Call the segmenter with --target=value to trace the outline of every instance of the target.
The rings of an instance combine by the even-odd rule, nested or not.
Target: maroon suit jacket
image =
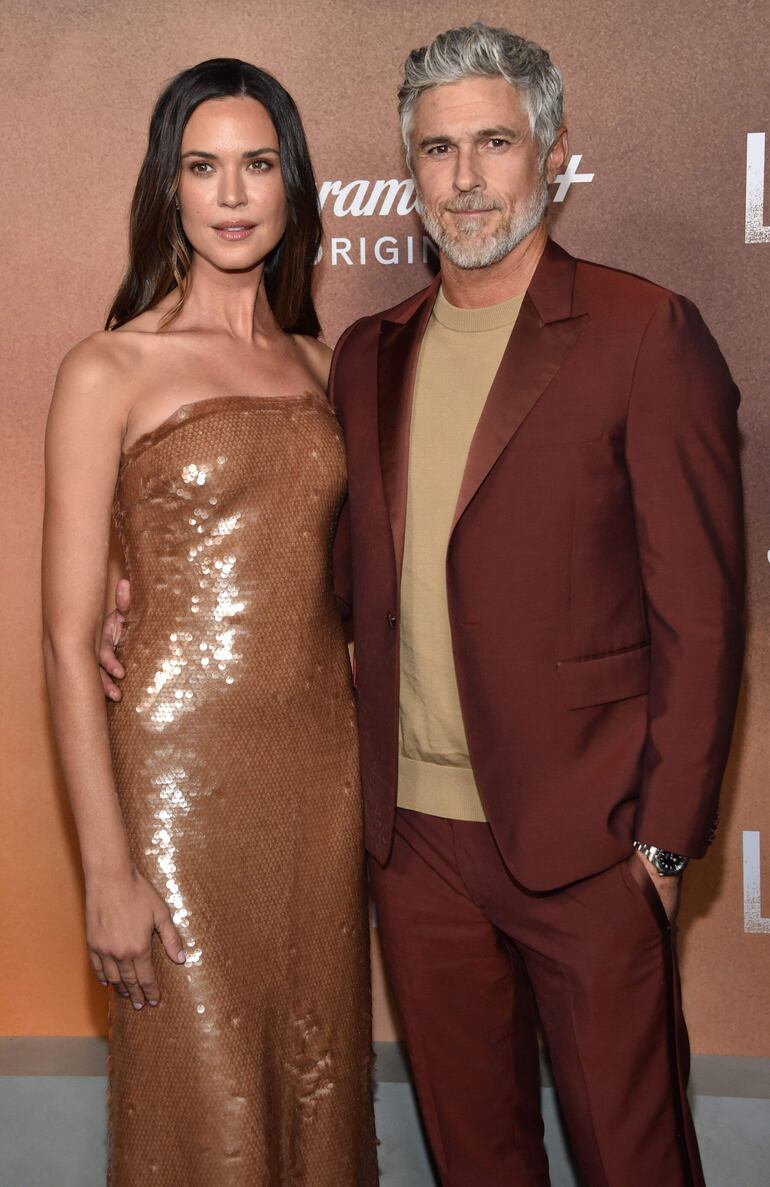
[[[718,347],[692,303],[638,277],[573,258],[550,240],[532,280],[472,441],[447,550],[446,576],[454,658],[471,761],[488,821],[511,873],[534,891],[554,888],[606,868],[628,854],[633,837],[693,857],[704,855],[713,823],[732,730],[742,662],[744,569],[741,489],[736,411],[740,398]],[[396,807],[399,692],[399,589],[404,540],[411,396],[419,348],[437,288],[438,282],[386,312],[363,318],[345,332],[334,354],[330,391],[348,446],[349,492],[335,543],[335,588],[353,612],[367,849],[382,864],[390,857]]]

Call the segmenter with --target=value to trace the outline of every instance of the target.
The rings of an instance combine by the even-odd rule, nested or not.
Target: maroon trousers
[[[680,1000],[674,938],[655,888],[636,857],[553,893],[525,891],[508,873],[487,824],[452,821],[399,809],[393,856],[386,867],[370,863],[385,962],[405,1033],[418,1100],[444,1187],[547,1187],[549,1180],[539,1107],[538,1015],[547,1043],[556,1086],[578,1175],[585,1187],[705,1187],[686,1092],[690,1053]]]

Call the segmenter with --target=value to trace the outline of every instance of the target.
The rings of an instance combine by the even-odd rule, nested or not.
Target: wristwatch
[[[634,841],[633,845],[654,867],[659,876],[667,877],[679,875],[683,872],[689,862],[689,858],[639,841]]]

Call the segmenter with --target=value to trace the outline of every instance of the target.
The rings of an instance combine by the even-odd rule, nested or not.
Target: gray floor
[[[0,1039],[0,1187],[104,1187],[104,1044],[98,1039]],[[708,1187],[768,1187],[770,1159],[770,1060],[695,1058],[693,1073],[694,1109]],[[396,1045],[382,1044],[378,1053],[376,1104],[382,1187],[434,1187],[406,1072]],[[574,1187],[547,1072],[544,1068],[543,1108],[553,1187]]]

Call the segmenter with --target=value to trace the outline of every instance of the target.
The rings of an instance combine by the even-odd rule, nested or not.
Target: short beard
[[[548,203],[547,181],[542,175],[540,181],[521,210],[513,209],[507,222],[492,234],[484,235],[471,223],[464,229],[453,235],[446,230],[435,213],[425,208],[420,191],[416,186],[417,209],[426,230],[438,249],[452,264],[462,269],[484,268],[500,262],[524,239],[539,226],[546,214]],[[463,199],[456,199],[445,208],[469,210],[487,208],[489,200],[482,195],[471,193]]]

